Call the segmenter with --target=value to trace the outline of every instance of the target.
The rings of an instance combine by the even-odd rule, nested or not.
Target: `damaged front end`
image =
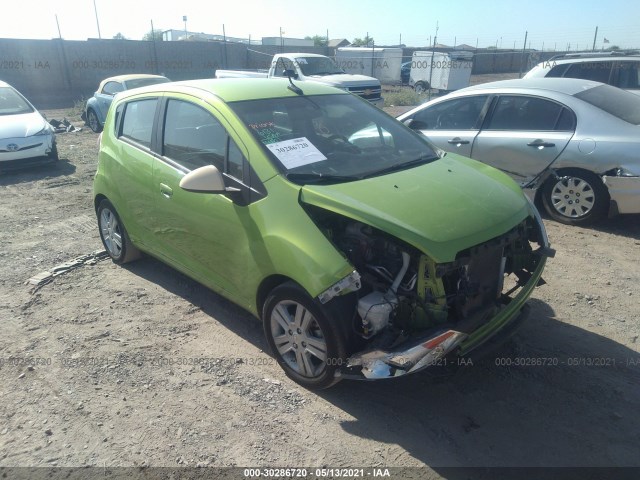
[[[352,329],[361,346],[360,351],[349,356],[338,375],[344,378],[375,379],[390,378],[416,372],[435,364],[443,357],[453,353],[466,354],[486,341],[517,318],[534,287],[544,282],[541,277],[546,258],[553,255],[542,222],[537,212],[504,234],[459,252],[452,262],[437,263],[421,251],[390,235],[366,224],[320,209],[311,209],[309,213],[327,236],[356,269],[352,274],[319,296],[318,301],[325,303],[335,296],[351,292],[354,299]]]

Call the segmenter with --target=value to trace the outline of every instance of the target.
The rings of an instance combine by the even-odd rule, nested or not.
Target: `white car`
[[[45,163],[54,162],[58,159],[54,129],[28,100],[6,82],[0,81],[0,172],[12,169],[17,169]]]
[[[581,54],[571,54],[559,55],[536,65],[524,77],[525,79],[532,78],[573,78],[597,81],[621,88],[640,96],[640,55],[612,55],[583,53]]]

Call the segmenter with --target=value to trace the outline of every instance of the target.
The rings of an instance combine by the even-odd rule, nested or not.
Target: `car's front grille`
[[[348,88],[349,92],[360,96],[368,100],[381,98],[381,87],[374,85],[372,86],[366,86],[350,87]]]

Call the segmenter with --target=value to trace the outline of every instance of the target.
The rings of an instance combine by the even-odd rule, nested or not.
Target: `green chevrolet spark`
[[[325,85],[276,79],[216,79],[161,84],[118,94],[107,114],[93,193],[102,242],[115,263],[126,263],[145,251],[260,317],[271,352],[289,377],[307,388],[325,388],[344,378],[383,379],[416,372],[457,355],[465,355],[498,333],[513,329],[526,314],[526,301],[541,278],[546,258],[553,254],[537,210],[511,179],[497,170],[467,158],[435,149],[427,140],[359,97]]]

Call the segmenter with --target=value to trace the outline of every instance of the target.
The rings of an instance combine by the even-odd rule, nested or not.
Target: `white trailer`
[[[448,52],[415,51],[412,58],[409,85],[413,87],[417,93],[422,93],[430,88],[447,91],[457,90],[469,86],[470,77],[473,65],[472,59],[474,53],[466,51]]]
[[[403,48],[343,47],[337,49],[335,56],[335,60],[339,67],[347,73],[366,75],[377,78],[381,83],[388,84],[401,84],[400,69],[401,71]]]

